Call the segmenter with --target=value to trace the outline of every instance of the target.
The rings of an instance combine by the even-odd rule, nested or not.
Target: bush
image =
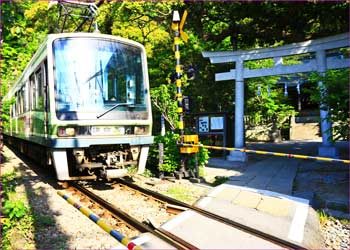
[[[153,166],[158,166],[158,171],[164,172],[171,173],[179,169],[179,165],[181,154],[180,156],[179,148],[177,144],[180,138],[179,134],[174,134],[170,132],[167,132],[164,137],[160,135],[155,137],[155,143],[150,149],[149,159],[149,163]],[[209,155],[209,151],[203,148],[199,148],[199,152],[197,154],[198,164],[199,168],[204,167],[208,163]],[[163,143],[164,147],[164,153],[163,162],[160,166],[159,161],[159,143]],[[195,160],[192,156],[188,162],[188,168],[194,171],[195,167]]]

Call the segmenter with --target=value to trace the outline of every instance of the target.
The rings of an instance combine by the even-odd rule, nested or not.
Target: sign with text
[[[209,117],[207,116],[203,116],[205,117],[199,117],[198,120],[198,129],[199,133],[205,133],[209,132]]]
[[[224,128],[224,117],[210,117],[210,130],[223,130]]]

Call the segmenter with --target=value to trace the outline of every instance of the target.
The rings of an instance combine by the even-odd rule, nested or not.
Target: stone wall
[[[289,136],[288,140],[321,140],[321,137],[319,123],[314,121],[317,119],[314,117],[305,117],[301,119],[297,117],[292,117],[290,120]],[[273,127],[272,123],[268,123],[270,124],[251,126],[245,126],[245,137],[247,141],[259,141],[278,142],[282,140],[284,136],[282,135],[281,130]]]
[[[289,135],[290,133],[290,140],[317,140],[322,138],[321,135],[320,127],[318,122],[314,121],[320,118],[316,117],[304,117],[304,119],[301,119],[297,117],[296,118],[292,118],[291,121],[290,126],[291,124]]]
[[[265,125],[258,125],[254,127],[249,127],[249,129],[246,125],[245,136],[247,141],[263,141],[274,142],[278,142],[282,140],[281,133],[280,129],[273,128],[272,124],[269,124]]]

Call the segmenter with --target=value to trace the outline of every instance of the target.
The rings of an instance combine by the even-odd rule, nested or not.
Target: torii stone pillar
[[[236,64],[236,68],[235,89],[235,133],[234,146],[237,148],[244,148],[244,86],[243,69],[244,69],[243,65],[244,61],[242,59],[238,59],[235,64]],[[230,155],[226,159],[233,161],[241,161],[243,162],[247,160],[246,153],[242,152],[234,151],[230,151]]]
[[[328,120],[329,114],[328,110],[325,110],[322,103],[320,103],[320,123],[322,138],[322,144],[318,149],[318,153],[320,156],[327,157],[334,157],[338,158],[339,154],[337,148],[333,146],[331,142],[332,140],[332,123]],[[320,75],[325,76],[327,69],[327,63],[325,50],[318,50],[320,51],[316,51],[316,57],[317,71]],[[318,85],[319,86],[323,86],[323,82],[319,80]],[[322,95],[326,94],[321,92],[320,94]]]

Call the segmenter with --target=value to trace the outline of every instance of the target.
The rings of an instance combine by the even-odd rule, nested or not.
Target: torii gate
[[[276,47],[251,50],[215,52],[202,52],[203,58],[210,58],[211,64],[222,63],[235,62],[235,69],[232,69],[228,72],[220,73],[215,74],[215,81],[235,80],[235,133],[234,146],[237,148],[243,148],[244,144],[244,79],[249,78],[310,72],[315,71],[324,75],[328,69],[333,69],[348,68],[350,64],[350,58],[329,57],[326,52],[333,49],[345,48],[349,48],[349,33],[344,33],[334,36]],[[322,140],[322,144],[317,151],[319,155],[325,157],[337,157],[338,153],[336,149],[327,138],[332,138],[332,134],[331,130],[332,124],[325,119],[328,117],[328,111],[320,109]],[[303,54],[305,53],[315,53],[315,56],[307,62],[295,65],[283,65],[283,57]],[[274,66],[270,68],[253,69],[245,68],[243,63],[246,61],[266,59],[269,58],[274,58]],[[231,151],[228,160],[235,161],[247,161],[246,153],[234,151]],[[322,81],[317,84],[322,85]]]

